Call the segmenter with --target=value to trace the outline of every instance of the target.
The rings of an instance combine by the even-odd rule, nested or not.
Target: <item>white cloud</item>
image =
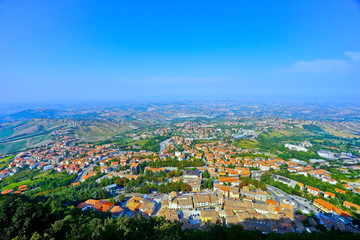
[[[354,61],[360,61],[360,51],[356,52],[350,51],[346,51],[348,52],[343,53]]]
[[[339,59],[316,59],[318,60],[308,61],[296,61],[291,67],[279,72],[286,73],[340,73],[345,72],[347,71],[349,67],[349,63],[347,61]]]
[[[360,51],[356,52],[352,51],[348,51],[343,54],[351,59],[319,59],[307,61],[302,60],[296,61],[291,67],[276,72],[283,73],[310,73],[314,74],[333,73],[345,73],[350,71],[354,69],[355,63],[353,62],[360,61]]]

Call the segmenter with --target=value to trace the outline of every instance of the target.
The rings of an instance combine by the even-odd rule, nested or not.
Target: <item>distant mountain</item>
[[[42,118],[57,119],[62,118],[67,115],[66,112],[60,110],[52,109],[29,109],[8,115],[5,116],[0,119],[0,123],[15,121],[20,121],[33,119],[38,118]]]

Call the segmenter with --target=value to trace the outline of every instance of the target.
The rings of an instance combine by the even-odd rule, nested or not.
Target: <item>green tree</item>
[[[121,202],[124,202],[126,199],[125,195],[121,194],[118,196],[118,200]]]
[[[209,174],[208,170],[205,170],[203,173],[203,178],[210,178],[210,174]]]

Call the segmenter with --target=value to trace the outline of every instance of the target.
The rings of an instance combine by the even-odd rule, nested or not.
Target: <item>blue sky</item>
[[[155,1],[83,1],[65,0],[57,1],[1,0],[0,8],[0,102],[120,101],[126,99],[282,99],[344,100],[360,101],[360,2],[348,0],[286,1]]]

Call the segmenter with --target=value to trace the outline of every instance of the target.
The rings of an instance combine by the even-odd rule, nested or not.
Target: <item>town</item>
[[[1,170],[2,190],[1,194],[19,194],[32,195],[48,193],[51,189],[40,181],[20,180],[6,182],[25,171],[29,174],[36,171],[40,174],[49,176],[59,174],[68,179],[62,184],[55,184],[53,189],[73,188],[77,192],[85,183],[93,182],[95,188],[104,192],[101,198],[76,199],[73,204],[80,210],[108,213],[113,217],[147,218],[154,217],[163,217],[168,220],[181,222],[183,228],[203,229],[210,224],[240,225],[246,230],[256,230],[266,233],[275,232],[282,233],[319,231],[323,228],[358,233],[360,229],[358,225],[358,214],[360,210],[360,183],[350,180],[359,177],[360,159],[355,153],[339,152],[337,148],[326,146],[306,156],[314,146],[309,140],[303,139],[297,142],[281,143],[281,149],[301,157],[301,159],[274,153],[251,145],[265,136],[275,136],[297,127],[319,128],[317,122],[311,121],[278,119],[246,120],[233,118],[227,121],[211,122],[201,122],[185,121],[161,127],[147,129],[127,134],[120,140],[102,144],[83,143],[79,141],[79,136],[69,134],[67,130],[59,130],[51,133],[55,141],[46,145],[18,153],[12,156],[2,156],[9,159],[7,167]],[[149,146],[153,151],[144,149]],[[359,151],[358,147],[353,150]]]

